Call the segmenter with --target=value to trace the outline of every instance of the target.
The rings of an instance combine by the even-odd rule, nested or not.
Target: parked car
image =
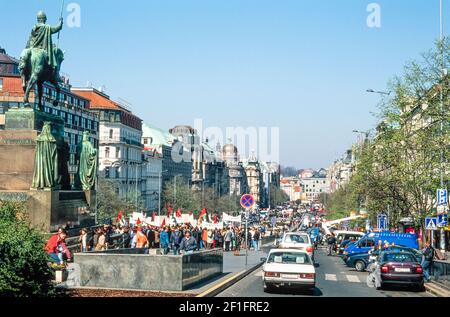
[[[309,254],[303,250],[291,249],[274,249],[270,251],[267,259],[261,259],[265,261],[263,268],[263,281],[264,291],[268,292],[272,291],[276,288],[293,287],[308,289],[314,292],[316,281],[316,274],[314,264]]]
[[[418,241],[418,235],[414,234],[394,233],[388,232],[379,232],[375,233],[369,233],[365,235],[357,242],[347,247],[344,252],[344,256],[348,257],[355,254],[368,253],[374,246],[378,245],[378,241],[387,242],[390,244],[396,243],[394,244],[397,245],[417,249],[419,248]]]
[[[368,266],[370,262],[370,257],[373,256],[378,257],[381,252],[377,250],[372,251],[374,252],[363,253],[352,255],[347,258],[346,265],[349,267],[354,268],[358,271],[361,272],[365,271]],[[387,251],[400,252],[412,253],[416,258],[419,263],[421,262],[422,254],[421,252],[415,249],[401,246],[390,247]]]
[[[393,251],[384,251],[379,255],[374,273],[380,277],[380,289],[384,288],[388,285],[410,285],[421,291],[424,291],[424,286],[423,269],[417,258],[413,253]]]
[[[279,245],[279,248],[284,249],[297,249],[302,250],[307,252],[310,257],[314,260],[314,247],[312,241],[310,237],[307,233],[301,232],[289,232],[284,235]]]

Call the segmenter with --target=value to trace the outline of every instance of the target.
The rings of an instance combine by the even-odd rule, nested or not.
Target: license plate
[[[288,279],[297,279],[298,277],[298,275],[296,274],[281,274],[281,278]]]
[[[404,273],[409,273],[412,271],[408,268],[395,268],[395,272]]]

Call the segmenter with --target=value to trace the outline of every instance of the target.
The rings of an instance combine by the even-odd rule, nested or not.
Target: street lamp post
[[[181,174],[177,174],[179,175],[175,175],[174,178],[174,206],[172,207],[176,207],[176,203],[177,199],[176,200],[177,192],[176,184],[177,182],[177,177],[180,177],[184,175]]]
[[[440,127],[440,132],[442,138],[444,134],[444,98],[443,93],[445,77],[446,77],[447,73],[445,62],[444,43],[444,36],[443,13],[443,0],[440,0],[440,41],[441,65],[442,69],[441,78],[440,101],[440,110],[441,114]],[[443,189],[445,185],[444,182],[444,146],[442,143],[440,151],[440,185]],[[445,233],[444,228],[441,228],[440,233],[440,249],[445,251]]]
[[[162,182],[162,174],[168,172],[168,170],[164,170],[164,171],[159,172],[159,179],[158,198],[158,215],[160,218],[161,214],[161,200]]]

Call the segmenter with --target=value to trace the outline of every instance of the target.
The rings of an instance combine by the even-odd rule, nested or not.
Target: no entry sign
[[[255,200],[253,196],[249,194],[247,194],[242,196],[240,201],[241,205],[244,209],[251,209],[255,204]]]

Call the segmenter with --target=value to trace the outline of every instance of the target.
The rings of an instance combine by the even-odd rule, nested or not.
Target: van
[[[341,247],[342,242],[349,240],[353,242],[353,241],[357,241],[365,235],[366,234],[362,232],[352,231],[346,231],[338,230],[333,232],[336,238],[336,247],[335,251],[339,254],[341,254],[345,251],[343,247]]]
[[[418,242],[418,238],[417,234],[394,233],[388,232],[373,232],[365,235],[359,240],[355,243],[349,245],[345,250],[344,255],[346,256],[363,253],[367,253],[374,247],[378,245],[378,241],[381,240],[384,246],[385,240],[390,244],[396,243],[394,245],[407,247],[415,249],[419,248]]]

